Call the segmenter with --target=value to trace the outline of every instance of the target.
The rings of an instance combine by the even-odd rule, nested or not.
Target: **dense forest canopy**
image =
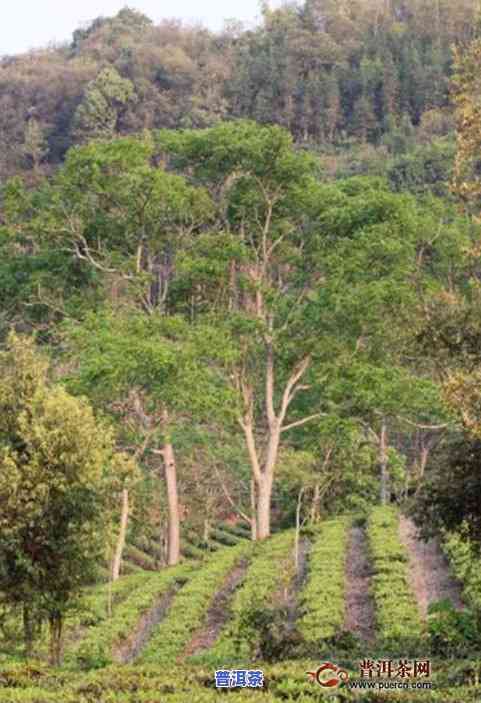
[[[168,20],[157,26],[139,12],[126,8],[112,18],[97,17],[87,28],[75,31],[71,44],[2,59],[0,67],[0,177],[34,166],[52,167],[61,161],[69,147],[100,134],[127,134],[155,128],[204,128],[223,120],[242,117],[280,125],[291,131],[296,141],[313,147],[348,146],[354,142],[382,145],[390,152],[398,151],[415,130],[421,142],[449,134],[454,124],[448,95],[453,63],[453,47],[466,45],[475,35],[479,10],[477,0],[357,0],[352,1],[308,0],[303,4],[290,3],[274,11],[265,4],[261,26],[248,30],[232,22],[218,33]]]
[[[374,505],[402,505],[430,534],[459,529],[466,552],[477,554],[481,540],[480,478],[481,396],[480,296],[481,146],[479,3],[475,0],[308,0],[272,10],[264,3],[262,24],[251,30],[231,22],[219,34],[171,21],[157,25],[129,7],[75,32],[71,44],[2,59],[0,66],[0,316],[2,388],[0,395],[0,593],[8,608],[21,609],[27,653],[31,652],[38,622],[49,620],[52,634],[51,662],[60,661],[62,622],[84,586],[96,579],[95,565],[117,582],[132,551],[152,568],[172,566],[209,545],[220,524],[241,525],[259,543],[279,529],[319,524],[319,519],[348,512],[363,520]]]

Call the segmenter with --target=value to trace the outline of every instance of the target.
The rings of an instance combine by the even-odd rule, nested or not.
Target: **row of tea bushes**
[[[481,612],[481,557],[473,542],[469,538],[465,531],[462,527],[459,531],[445,533],[442,543],[443,549],[448,559],[452,573],[463,585],[463,597],[467,604],[474,610]]]
[[[331,638],[342,629],[345,612],[345,565],[346,561],[348,533],[350,524],[344,517],[323,522],[316,533],[310,552],[308,566],[308,577],[305,585],[300,594],[300,606],[301,616],[298,623],[298,628],[305,641],[311,644],[318,644]]]
[[[275,608],[277,598],[288,589],[294,576],[294,533],[290,530],[271,537],[266,541],[255,543],[252,561],[241,586],[234,597],[228,621],[214,646],[207,655],[209,661],[235,662],[246,661],[252,662],[256,657],[259,641],[259,630],[264,618],[269,618],[271,608]]]
[[[252,544],[245,541],[235,547],[227,547],[215,553],[194,576],[186,587],[179,592],[174,600],[167,616],[160,624],[153,634],[139,661],[144,663],[167,664],[171,663],[182,654],[185,648],[189,643],[195,631],[202,626],[211,603],[231,571],[250,555],[252,551]]]
[[[377,642],[380,647],[393,654],[397,653],[403,656],[419,654],[424,628],[415,597],[409,583],[408,555],[400,540],[399,531],[399,511],[392,507],[378,507],[373,509],[368,520],[367,533],[374,574],[372,578],[372,592],[375,608]]]
[[[96,626],[89,628],[83,637],[66,652],[65,661],[67,665],[82,669],[99,668],[113,663],[115,659],[114,649],[121,646],[133,633],[142,616],[150,610],[156,607],[160,600],[170,592],[177,589],[186,583],[192,574],[194,567],[189,564],[182,564],[178,566],[166,568],[160,572],[154,573],[150,572],[147,579],[143,578],[141,586],[134,589],[113,611],[111,617],[106,618]]]
[[[136,667],[117,666],[95,672],[83,673],[50,672],[29,666],[5,669],[0,677],[0,703],[187,703],[216,703],[222,693],[214,688],[214,675],[212,669],[173,666],[167,667]],[[230,689],[227,695],[230,701],[260,701],[270,703],[281,701],[303,703],[314,703],[322,700],[331,703],[349,703],[361,700],[365,703],[414,703],[452,703],[478,703],[480,699],[480,687],[468,685],[463,681],[449,688],[450,669],[442,673],[443,662],[433,662],[433,670],[439,672],[434,678],[436,689],[431,692],[416,691],[412,697],[405,691],[365,691],[361,698],[344,687],[323,697],[318,685],[309,679],[305,672],[314,670],[319,664],[318,660],[287,661],[276,665],[258,665],[264,674],[265,684],[262,690],[248,689]],[[355,677],[355,668],[347,667],[351,672]]]

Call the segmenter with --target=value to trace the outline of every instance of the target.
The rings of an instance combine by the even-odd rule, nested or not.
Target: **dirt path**
[[[215,643],[221,631],[229,618],[229,606],[235,591],[242,581],[248,565],[248,561],[246,560],[239,563],[237,567],[229,574],[220,590],[217,592],[211,605],[207,612],[206,622],[193,636],[184,653],[184,657],[195,655],[212,647]]]
[[[346,572],[346,605],[344,629],[358,635],[362,641],[372,645],[375,639],[374,616],[374,605],[370,593],[370,585],[371,575],[365,530],[359,527],[352,527],[349,535]]]
[[[418,535],[417,529],[411,519],[401,515],[400,522],[400,537],[401,541],[408,551],[409,559],[410,584],[416,596],[422,617],[426,618],[428,606],[434,601],[449,598],[457,609],[462,609],[463,605],[461,597],[461,587],[450,574],[447,560],[443,554],[437,539],[432,539],[427,542],[422,541]]]
[[[135,629],[126,641],[119,647],[114,650],[114,659],[119,663],[124,664],[128,664],[134,661],[139,655],[149,638],[153,630],[165,616],[175,595],[180,587],[174,587],[160,599],[156,605],[145,613],[138,623]]]

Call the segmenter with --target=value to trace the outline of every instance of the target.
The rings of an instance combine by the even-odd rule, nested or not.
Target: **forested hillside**
[[[308,0],[273,11],[265,4],[261,26],[248,30],[231,22],[220,34],[171,21],[158,26],[131,8],[75,32],[71,44],[3,59],[0,68],[1,173],[0,254],[0,613],[0,702],[76,701],[214,700],[212,670],[219,666],[266,666],[267,700],[318,700],[317,683],[302,678],[320,656],[337,660],[355,678],[356,658],[433,658],[435,702],[473,703],[481,694],[481,470],[481,271],[481,40],[478,2],[438,0]],[[173,688],[166,677],[176,663],[186,680]],[[365,701],[397,700],[392,693],[376,693]],[[338,701],[356,700],[356,693],[343,687]]]
[[[62,161],[69,146],[100,136],[107,137],[160,128],[205,128],[225,119],[242,118],[281,125],[292,133],[296,142],[336,153],[336,148],[349,148],[356,143],[380,146],[383,154],[397,154],[414,142],[425,144],[451,133],[454,124],[448,96],[453,64],[453,46],[467,44],[476,33],[478,4],[476,0],[309,0],[273,11],[264,3],[262,25],[248,30],[231,21],[220,34],[170,21],[154,27],[148,17],[126,7],[116,17],[95,19],[89,27],[75,31],[71,44],[2,59],[0,70],[0,176],[5,177],[22,169],[47,170]]]

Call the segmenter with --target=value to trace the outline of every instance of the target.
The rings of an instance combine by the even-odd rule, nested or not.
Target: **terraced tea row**
[[[252,544],[247,542],[235,547],[224,549],[222,553],[216,554],[204,568],[196,574],[175,598],[166,617],[154,632],[140,659],[141,662],[151,664],[169,664],[176,660],[183,652],[193,634],[202,624],[205,619],[210,604],[227,576],[242,559],[247,559],[252,551]]]
[[[226,663],[231,661],[237,663],[255,657],[259,639],[257,616],[274,604],[277,594],[283,589],[287,589],[294,575],[294,563],[293,558],[294,536],[292,530],[271,538],[268,542],[256,544],[252,563],[246,574],[243,584],[234,596],[228,621],[218,640],[209,653],[209,660]]]
[[[166,569],[156,574],[150,574],[148,579],[144,581],[130,593],[128,597],[115,608],[111,617],[105,618],[96,626],[92,627],[81,640],[65,653],[65,661],[67,665],[83,669],[96,668],[107,665],[122,658],[121,652],[124,644],[133,637],[139,622],[143,615],[155,608],[166,595],[175,591],[187,581],[194,568],[189,564]]]
[[[300,609],[303,614],[298,623],[299,630],[307,642],[314,644],[331,638],[342,629],[344,619],[345,603],[345,571],[346,551],[349,523],[347,519],[339,519],[326,522],[321,525],[310,552],[308,578],[305,586],[300,595]]]
[[[369,588],[374,608],[372,639],[364,640],[364,651],[387,651],[406,656],[424,651],[427,640],[426,628],[410,583],[408,554],[400,539],[398,511],[394,508],[377,508],[372,511],[365,530],[353,526],[350,517],[327,520],[307,533],[310,545],[306,580],[296,578],[294,559],[294,532],[283,532],[262,543],[252,543],[242,537],[237,545],[218,549],[202,562],[189,562],[157,572],[145,572],[122,578],[111,586],[112,613],[108,614],[109,586],[103,585],[86,592],[79,610],[68,620],[65,647],[65,664],[71,669],[85,670],[134,661],[163,666],[190,657],[193,664],[221,665],[250,663],[265,654],[262,637],[274,626],[288,657],[308,656],[336,646],[337,638],[346,628],[352,572],[347,566],[348,547],[353,547],[352,536],[361,532],[366,538],[354,544],[363,550],[370,569]],[[350,632],[361,641],[365,635],[353,618]],[[46,652],[46,640],[42,637],[36,650],[42,657]],[[296,639],[294,646],[288,638],[293,631]],[[470,588],[476,579],[471,569]],[[225,531],[219,527],[220,538]]]
[[[221,694],[213,686],[213,673],[211,669],[173,666],[161,670],[157,667],[112,667],[98,672],[78,673],[53,672],[33,667],[9,667],[4,669],[0,678],[0,703],[185,703],[190,701],[197,703],[215,703]],[[365,703],[414,703],[414,697],[410,697],[405,691],[375,691],[359,695],[345,688],[339,689],[335,694],[324,697],[320,692],[318,685],[309,679],[305,672],[312,670],[319,664],[317,660],[302,660],[262,666],[266,682],[264,690],[232,689],[227,694],[230,701],[262,700],[262,703],[273,703],[277,701],[312,703],[322,700],[340,703],[349,703],[361,700]],[[479,703],[480,688],[461,683],[451,688],[448,680],[453,676],[453,669],[441,662],[434,662],[436,690],[432,692],[415,691],[415,703]],[[353,678],[356,672],[355,665],[346,663],[347,669]]]
[[[143,589],[152,580],[152,573],[142,571],[138,573],[125,576],[111,584],[102,584],[86,589],[76,608],[67,615],[65,626],[65,641],[67,648],[85,633],[109,619],[109,604],[114,609],[139,590]],[[23,650],[20,646],[22,625],[20,613],[16,612],[5,618],[2,624],[2,633],[9,636],[6,641],[1,642],[3,651],[8,649],[9,653],[21,655]],[[35,654],[42,658],[47,657],[48,645],[48,634],[45,627],[40,632],[35,642]]]
[[[374,574],[372,578],[372,591],[375,607],[377,645],[389,652],[398,652],[404,655],[418,652],[423,631],[423,625],[414,594],[409,584],[408,569],[408,555],[400,540],[399,531],[399,513],[395,508],[381,507],[373,510],[369,518],[367,533]]]

